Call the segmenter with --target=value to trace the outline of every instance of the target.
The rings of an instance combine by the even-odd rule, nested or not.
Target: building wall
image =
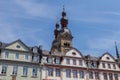
[[[18,61],[22,61],[31,62],[32,61],[32,57],[31,53],[25,52],[16,51],[8,50],[2,50],[1,55],[1,59],[12,60]],[[8,52],[9,54],[8,58],[5,58],[5,53]],[[16,59],[16,54],[19,54],[19,59]],[[27,54],[28,56],[28,60],[25,59],[25,55]]]
[[[16,78],[16,80],[40,80],[40,72],[39,68],[40,70],[39,65],[26,63],[10,62],[11,61],[3,61],[1,62],[0,63],[0,74],[2,70],[2,66],[5,65],[7,66],[7,71],[5,77],[4,75],[0,75],[0,80],[2,79],[7,80],[12,80],[12,78],[13,66],[18,66],[18,70]],[[27,76],[23,76],[23,66],[27,66],[28,68],[28,72]],[[33,77],[32,75],[33,67],[37,67],[37,71],[38,69],[37,73],[37,77]]]

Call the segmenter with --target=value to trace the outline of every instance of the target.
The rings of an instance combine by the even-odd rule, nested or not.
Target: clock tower
[[[71,49],[72,47],[72,41],[73,37],[70,30],[69,31],[68,24],[68,19],[64,8],[63,7],[62,18],[60,20],[60,24],[61,24],[60,26],[58,21],[56,24],[56,29],[54,31],[55,38],[52,43],[51,52],[56,53],[65,53]]]

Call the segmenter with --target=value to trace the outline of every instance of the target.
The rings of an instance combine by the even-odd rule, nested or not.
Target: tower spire
[[[115,41],[116,54],[118,60],[120,58],[118,49]]]
[[[62,28],[67,28],[68,22],[67,16],[65,10],[64,5],[63,7],[62,16],[61,20],[61,24]]]

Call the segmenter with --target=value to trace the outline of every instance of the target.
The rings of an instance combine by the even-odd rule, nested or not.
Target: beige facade
[[[4,44],[3,42],[0,48],[1,49],[0,58],[0,80],[40,80],[40,68],[39,57],[40,57],[38,52],[36,53],[35,54],[32,50],[32,48],[26,46],[21,40],[16,40],[18,41],[15,41],[9,44]]]

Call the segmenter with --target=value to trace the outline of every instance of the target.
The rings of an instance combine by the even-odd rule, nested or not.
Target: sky
[[[0,41],[2,42],[9,43],[19,39],[21,39],[26,45],[31,46],[36,46],[42,45],[44,50],[50,50],[52,42],[54,38],[54,33],[55,25],[57,21],[57,16],[59,21],[61,17],[61,13],[63,9],[63,5],[64,5],[67,15],[69,22],[68,26],[71,31],[74,38],[73,39],[73,47],[77,48],[83,55],[91,54],[93,56],[102,56],[103,53],[108,52],[112,54],[114,56],[116,56],[115,49],[115,43],[116,41],[119,51],[120,49],[120,0],[0,0]]]

